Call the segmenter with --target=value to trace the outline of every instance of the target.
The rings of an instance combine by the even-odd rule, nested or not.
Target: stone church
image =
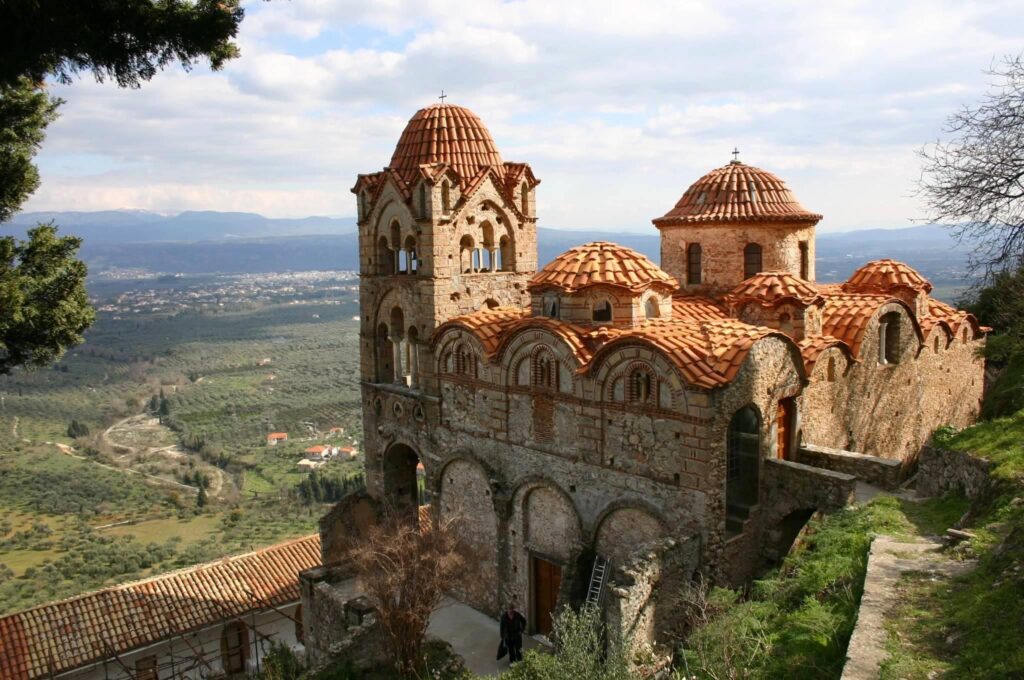
[[[811,513],[837,509],[849,501],[858,481],[894,487],[905,477],[934,427],[969,424],[980,410],[984,365],[977,355],[986,331],[974,317],[930,297],[931,284],[910,266],[890,260],[869,261],[842,284],[815,283],[815,226],[823,216],[806,209],[778,176],[735,160],[698,178],[654,224],[661,233],[661,268],[642,254],[606,241],[574,247],[541,268],[537,260],[538,179],[527,163],[505,161],[482,120],[467,108],[441,103],[419,110],[405,127],[387,167],[356,180],[361,270],[361,376],[368,490],[371,496],[411,514],[423,503],[440,516],[457,511],[480,560],[455,590],[461,600],[493,615],[513,597],[528,619],[531,632],[547,633],[557,608],[589,599],[601,605],[608,625],[648,641],[658,635],[658,584],[702,572],[719,583],[739,583],[786,549]],[[347,519],[337,507],[322,523],[325,565],[338,558],[331,546]]]

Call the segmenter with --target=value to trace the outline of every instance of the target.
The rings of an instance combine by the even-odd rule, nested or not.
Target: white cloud
[[[1020,48],[1015,28],[1024,20],[1024,7],[996,0],[966,4],[951,0],[807,2],[612,1],[390,0],[377,1],[299,0],[292,2],[249,2],[240,37],[243,56],[219,72],[168,70],[136,92],[84,80],[55,90],[69,101],[39,155],[44,184],[27,209],[155,208],[254,209],[269,215],[352,214],[355,206],[348,189],[357,174],[385,166],[405,121],[442,90],[483,117],[507,159],[530,162],[542,180],[540,213],[544,226],[648,228],[650,218],[667,211],[690,182],[727,159],[736,145],[745,160],[783,174],[807,206],[826,214],[826,228],[895,225],[917,212],[909,195],[917,169],[913,150],[939,133],[945,116],[982,94],[991,58]]]

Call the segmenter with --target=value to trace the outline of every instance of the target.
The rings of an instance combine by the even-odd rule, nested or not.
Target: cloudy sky
[[[435,101],[441,90],[483,117],[506,160],[529,162],[542,182],[537,200],[541,224],[548,227],[647,230],[701,174],[728,161],[735,145],[744,161],[780,174],[808,208],[825,214],[824,230],[906,226],[921,214],[911,192],[920,167],[914,151],[940,134],[944,120],[957,107],[977,100],[988,87],[984,71],[996,57],[1024,50],[1024,4],[1020,0],[983,2],[704,1],[498,0],[275,0],[249,3],[239,38],[242,56],[221,71],[169,69],[135,92],[97,84],[90,77],[52,90],[67,101],[38,158],[44,183],[25,210],[85,210],[137,208],[169,212],[191,209],[255,211],[269,216],[354,215],[356,202],[349,190],[357,174],[385,166],[406,120],[418,109]]]

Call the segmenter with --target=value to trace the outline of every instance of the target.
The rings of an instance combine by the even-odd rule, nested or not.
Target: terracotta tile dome
[[[769,172],[734,160],[725,166],[711,171],[689,187],[672,210],[662,217],[654,220],[655,225],[747,222],[761,222],[816,223],[823,217],[803,207],[781,179]]]
[[[613,285],[636,291],[644,289],[651,285],[661,285],[673,290],[679,287],[677,282],[645,256],[631,249],[609,242],[598,241],[573,248],[557,257],[531,278],[528,286],[530,290],[545,287],[559,288],[565,292],[572,292],[591,285]]]
[[[478,116],[466,108],[450,104],[440,103],[418,110],[409,121],[402,133],[388,167],[392,170],[398,172],[407,183],[414,181],[421,164],[444,163],[450,165],[459,176],[462,184],[468,183],[483,167],[497,166],[499,174],[503,168],[503,162],[491,134]]]
[[[776,272],[759,273],[747,279],[733,289],[727,296],[728,300],[734,304],[749,300],[755,300],[765,305],[770,306],[781,301],[795,301],[805,306],[813,303],[821,299],[819,291],[812,285],[788,272]]]
[[[898,287],[909,288],[915,290],[928,292],[932,290],[932,285],[919,273],[907,264],[890,259],[882,259],[869,262],[855,271],[843,286],[844,290],[856,292],[887,292]]]

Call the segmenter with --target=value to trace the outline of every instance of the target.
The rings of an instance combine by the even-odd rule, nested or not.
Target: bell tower
[[[403,131],[389,164],[381,171],[359,176],[352,190],[357,196],[360,259],[361,377],[367,458],[367,478],[371,494],[380,483],[374,461],[401,433],[392,431],[404,420],[394,417],[400,409],[385,413],[386,403],[397,403],[393,395],[420,401],[413,423],[429,420],[429,404],[437,389],[429,340],[436,327],[453,317],[488,307],[530,305],[527,283],[537,266],[535,189],[539,183],[528,164],[504,162],[487,128],[470,109],[440,102],[416,112]]]

